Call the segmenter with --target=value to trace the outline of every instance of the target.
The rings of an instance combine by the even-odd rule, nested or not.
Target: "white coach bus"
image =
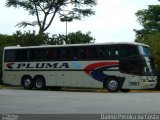
[[[155,88],[157,81],[152,54],[151,54],[149,46],[143,44],[137,43],[109,43],[107,44],[87,44],[65,45],[50,45],[38,46],[22,47],[18,46],[12,47],[5,47],[3,57],[3,83],[11,85],[22,85],[26,89],[33,89],[31,88],[39,89],[43,89],[46,87],[66,87],[105,88],[112,92],[116,92],[120,90],[123,92],[127,92],[131,89],[148,89]]]

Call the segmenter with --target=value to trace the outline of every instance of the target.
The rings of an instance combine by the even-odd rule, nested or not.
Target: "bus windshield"
[[[155,70],[154,61],[149,47],[143,46],[139,46],[139,51],[142,56],[144,56],[143,63],[143,74],[148,75],[155,75]]]
[[[139,46],[139,50],[141,55],[148,56],[152,56],[150,48],[145,46]]]

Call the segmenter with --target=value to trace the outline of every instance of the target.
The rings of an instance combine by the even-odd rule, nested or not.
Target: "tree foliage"
[[[160,5],[150,5],[149,4],[148,9],[139,10],[136,14],[137,18],[138,18],[138,22],[142,25],[143,28],[139,30],[135,30],[137,29],[133,30],[136,32],[136,41],[140,41],[143,42],[146,38],[148,35],[153,34],[157,32],[160,32]]]
[[[155,63],[157,70],[158,80],[160,77],[160,48],[159,50],[160,42],[160,38],[159,40],[160,36],[160,5],[150,5],[149,4],[148,9],[139,10],[136,14],[137,18],[138,18],[138,22],[142,25],[143,28],[140,30],[134,30],[136,33],[136,42],[139,42],[144,43],[150,45],[151,49],[153,53]],[[158,81],[158,83],[156,87],[158,89],[160,89],[160,81]]]
[[[36,16],[36,21],[29,22],[25,21],[23,21],[18,24],[16,24],[20,27],[25,27],[29,25],[31,26],[35,26],[38,25],[39,29],[39,34],[44,33],[50,26],[54,19],[56,15],[57,14],[58,14],[60,18],[69,18],[81,20],[82,17],[87,17],[91,15],[94,15],[95,12],[93,11],[92,7],[96,5],[96,0],[7,0],[6,5],[8,7],[16,7],[14,8],[20,7],[29,12],[29,16],[30,15]]]
[[[156,66],[157,71],[158,79],[157,78],[158,82],[156,88],[159,89],[160,89],[160,79],[159,81],[160,77],[160,38],[159,40],[160,36],[160,32],[157,32],[153,34],[147,36],[147,40],[146,38],[145,41],[142,42],[145,43],[149,45],[150,45],[152,52],[153,52],[154,62]]]
[[[53,45],[57,44],[55,45],[66,44],[73,44],[88,43],[94,43],[95,41],[95,39],[91,36],[91,32],[83,33],[80,31],[76,31],[78,32],[73,32],[68,34],[67,36],[65,35],[60,35],[62,34],[52,36],[52,37],[48,42],[48,44],[53,44]]]
[[[77,44],[82,43],[94,43],[95,41],[96,40],[92,37],[91,36],[91,32],[88,32],[85,34],[80,31],[77,32],[68,34],[67,38],[69,39],[66,39],[65,43],[68,44],[76,44],[79,43]]]
[[[17,32],[12,35],[12,36],[16,38],[18,42],[18,45],[23,46],[36,46],[44,44],[48,43],[47,42],[49,37],[48,34],[39,34],[41,35],[35,33],[37,32],[34,31],[30,32],[32,31],[27,31],[26,33],[26,31],[22,33],[21,31],[15,31]]]

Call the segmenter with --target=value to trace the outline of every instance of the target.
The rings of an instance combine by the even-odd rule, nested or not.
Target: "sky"
[[[81,31],[84,33],[91,32],[91,36],[92,36],[96,39],[96,43],[117,42],[133,42],[135,39],[135,33],[132,29],[140,29],[142,28],[140,24],[138,22],[135,13],[139,10],[148,8],[148,5],[153,5],[160,4],[157,0],[97,0],[98,2],[97,6],[94,7],[95,13],[95,15],[88,17],[83,18],[81,21],[75,20],[71,22],[68,23],[68,33],[73,32]],[[28,12],[27,12],[21,8],[16,9],[12,7],[9,8],[5,7],[5,4],[6,0],[0,0],[0,34],[12,34],[19,30],[23,31],[34,30],[38,31],[37,30],[39,29],[35,27],[31,27],[21,28],[15,27],[18,22],[25,21],[31,21],[35,20],[35,17],[33,16],[28,15]],[[66,26],[64,22],[60,22],[60,20],[57,15],[51,26],[47,31],[50,35],[57,34],[65,34],[66,30]]]

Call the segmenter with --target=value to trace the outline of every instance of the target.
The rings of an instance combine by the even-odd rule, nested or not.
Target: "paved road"
[[[160,93],[115,93],[85,92],[63,91],[48,91],[50,90],[42,91],[31,90],[13,89],[0,89],[0,114],[2,113],[23,114],[92,114],[113,113],[160,113]]]

